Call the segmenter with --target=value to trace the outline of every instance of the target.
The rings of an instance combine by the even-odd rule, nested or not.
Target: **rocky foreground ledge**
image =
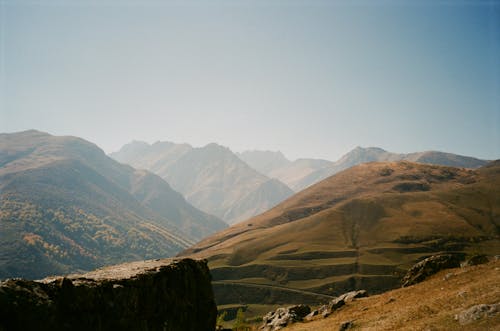
[[[18,279],[10,279],[0,283],[0,331],[27,330],[121,330],[202,331],[215,329],[217,310],[210,281],[211,277],[205,260],[184,259],[180,260],[165,259],[129,263],[100,269],[86,274],[52,277],[37,281]]]

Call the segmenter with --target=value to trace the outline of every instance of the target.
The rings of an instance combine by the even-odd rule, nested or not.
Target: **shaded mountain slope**
[[[285,157],[281,152],[252,150],[253,151],[245,151],[241,153],[237,153],[237,156],[242,160],[260,173],[268,175],[274,170],[282,168],[289,166],[292,162]]]
[[[318,159],[311,159],[303,158],[293,161],[287,160],[281,152],[264,151],[254,150],[252,151],[247,151],[237,154],[241,159],[253,168],[261,173],[273,178],[277,179],[284,183],[296,192],[313,183],[315,174],[320,170],[331,167],[334,162]],[[302,182],[307,178],[307,185]]]
[[[146,146],[142,143],[135,142],[124,146],[119,152],[111,154],[116,160],[147,169],[154,172],[171,184],[174,189],[182,193],[188,201],[201,210],[217,216],[230,223],[234,223],[263,212],[288,197],[293,193],[286,185],[276,180],[272,180],[254,170],[233,153],[229,149],[213,143],[200,148],[193,148],[187,145],[179,145],[167,142],[160,142]]]
[[[33,278],[51,274],[90,269],[98,266],[136,259],[163,257],[172,255],[201,237],[224,227],[223,222],[194,208],[158,176],[123,165],[107,157],[104,152],[92,144],[76,137],[57,137],[33,130],[19,133],[0,135],[0,224],[1,228],[0,247],[0,278],[18,276]]]
[[[497,163],[475,170],[402,162],[362,164],[343,171],[297,194],[265,213],[215,234],[181,254],[207,258],[215,281],[215,288],[218,304],[232,303],[236,300],[246,302],[244,297],[236,298],[221,284],[264,284],[268,286],[285,287],[329,295],[339,294],[349,290],[362,288],[376,293],[397,286],[404,271],[416,261],[435,252],[448,251],[464,254],[474,251],[497,255],[500,251],[499,233],[500,221],[500,167]],[[256,299],[250,292],[248,298],[262,302],[293,302],[294,297],[267,293]]]

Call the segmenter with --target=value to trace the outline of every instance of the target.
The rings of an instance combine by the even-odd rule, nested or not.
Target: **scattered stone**
[[[453,273],[448,273],[443,277],[443,281],[444,279],[445,281],[450,279],[451,278],[456,274]]]
[[[286,326],[299,321],[302,321],[311,311],[310,307],[306,305],[297,305],[285,308],[281,307],[272,312],[270,312],[263,317],[263,324],[260,328],[260,330],[265,331],[274,331],[279,330]]]
[[[463,311],[456,315],[455,314],[455,319],[462,325],[468,324],[475,321],[485,318],[491,317],[495,315],[499,312],[500,308],[500,303],[495,304],[481,304],[473,306]]]
[[[354,321],[352,320],[350,321],[346,321],[341,324],[339,328],[339,331],[344,331],[352,328],[353,326],[354,328]]]
[[[319,312],[317,308],[316,310],[310,311],[312,312],[308,314],[304,319],[308,321],[312,320],[315,316],[319,315]]]
[[[411,267],[407,273],[404,277],[402,281],[402,287],[405,287],[416,284],[422,281],[426,278],[444,269],[460,267],[460,260],[458,255],[450,254],[441,254],[427,258]]]
[[[466,291],[461,291],[457,293],[457,296],[463,299],[466,299],[467,293]]]
[[[487,256],[483,254],[477,254],[475,255],[474,255],[470,258],[461,264],[461,267],[473,266],[488,263],[489,261],[489,260]]]
[[[329,310],[332,311],[336,310],[341,307],[345,305],[346,302],[345,301],[343,297],[344,296],[340,296],[330,301],[330,302],[328,305]]]
[[[346,302],[350,302],[358,298],[367,297],[368,295],[366,290],[359,290],[357,291],[353,291],[345,293],[338,297],[337,300],[340,299],[344,300]]]
[[[386,304],[392,303],[392,302],[396,301],[396,299],[392,297],[390,298],[386,301]]]

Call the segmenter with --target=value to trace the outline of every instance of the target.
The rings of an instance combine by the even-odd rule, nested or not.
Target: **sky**
[[[500,1],[322,1],[318,0],[300,1],[113,1],[48,1],[0,0],[0,133],[36,129],[56,135],[74,135],[92,141],[109,153],[132,140],[186,142],[199,147],[214,141],[235,151],[252,150],[280,150],[289,158],[309,157],[335,160],[356,146],[377,146],[393,152],[437,150],[490,159],[500,159]]]

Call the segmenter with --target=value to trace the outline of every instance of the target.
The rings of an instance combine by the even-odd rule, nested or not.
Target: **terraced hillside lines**
[[[196,209],[159,177],[146,171],[140,171],[114,161],[95,145],[75,137],[58,137],[32,130],[10,134],[0,134],[0,278],[15,277],[40,278],[50,274],[60,274],[91,269],[107,264],[171,256],[203,237],[227,226],[223,221]]]
[[[453,252],[463,256],[476,252],[492,255],[500,253],[500,165],[498,161],[477,170],[420,164],[403,161],[399,162],[362,164],[339,173],[295,195],[267,212],[215,234],[183,252],[184,255],[207,258],[215,281],[219,284],[232,282],[233,289],[239,283],[283,287],[328,295],[335,295],[354,289],[366,289],[373,293],[387,290],[398,286],[402,276],[410,266],[422,258],[441,252]],[[243,296],[238,303],[261,303],[292,302],[289,294],[281,296],[276,293],[260,296],[248,292],[247,302]],[[216,290],[217,299],[229,304],[223,296],[228,293]]]
[[[311,291],[289,288],[289,287],[273,285],[267,285],[260,283],[225,281],[213,281],[212,286],[215,293],[218,293],[217,304],[221,305],[238,303],[257,302],[263,297],[271,297],[276,298],[275,303],[286,304],[288,298],[294,302],[298,300],[303,303],[316,304],[319,302],[327,302],[334,298],[333,296],[326,295]]]

